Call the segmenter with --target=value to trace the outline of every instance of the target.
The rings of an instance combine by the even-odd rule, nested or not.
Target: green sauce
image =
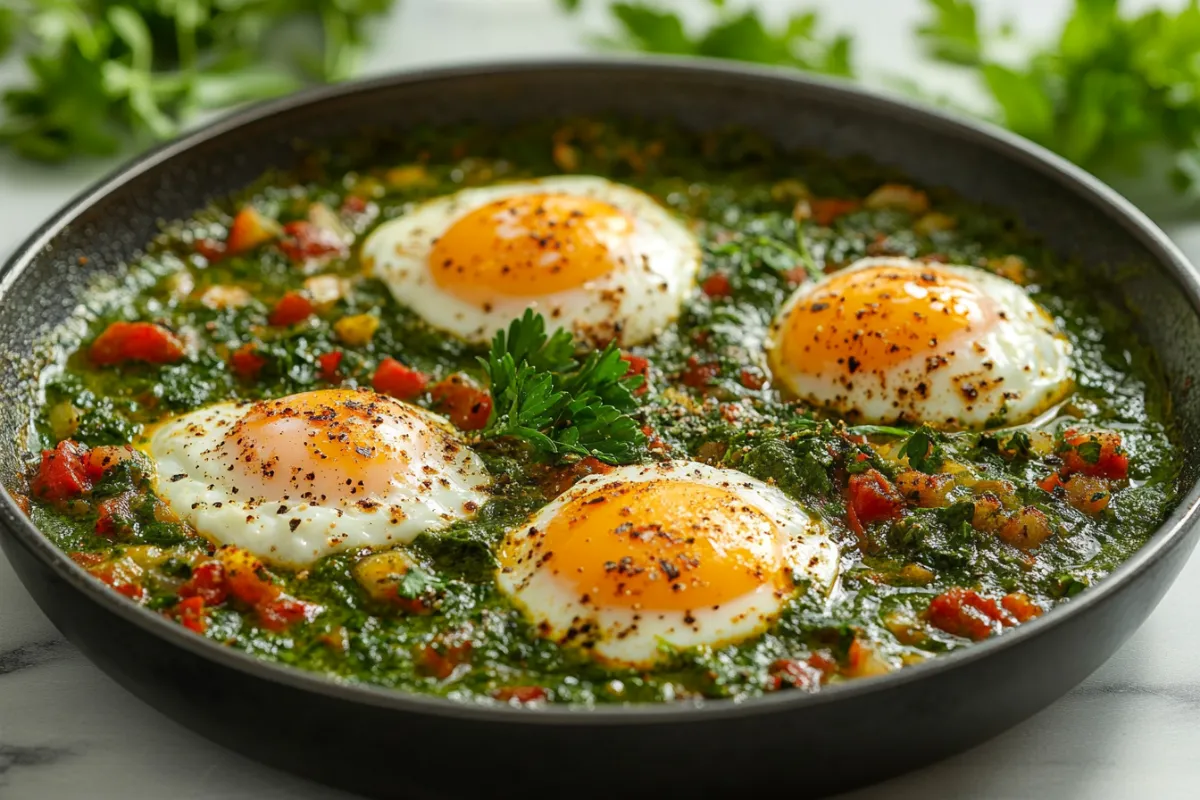
[[[264,628],[250,610],[230,601],[208,610],[204,636],[257,656],[350,681],[487,703],[502,686],[542,686],[550,701],[586,704],[751,696],[788,686],[779,662],[824,663],[825,680],[836,682],[921,660],[971,643],[928,622],[930,600],[957,586],[994,598],[1019,592],[1046,611],[1096,582],[1139,548],[1174,504],[1178,449],[1164,381],[1151,351],[1135,336],[1133,314],[1079,265],[1061,261],[1005,214],[928,187],[932,209],[954,220],[953,228],[900,208],[856,209],[824,225],[795,217],[796,202],[807,196],[861,200],[882,184],[905,180],[870,163],[783,152],[744,132],[698,136],[664,125],[573,120],[504,131],[469,127],[418,131],[398,141],[367,137],[333,150],[304,151],[294,172],[268,175],[240,195],[167,227],[118,284],[108,286],[83,316],[88,331],[63,364],[51,366],[32,449],[50,448],[65,437],[91,447],[134,442],[148,424],[174,414],[231,399],[271,398],[324,386],[319,355],[342,350],[343,386],[368,386],[376,364],[389,355],[436,377],[461,371],[481,380],[477,349],[432,329],[364,272],[354,255],[324,264],[319,271],[348,279],[348,291],[308,323],[284,328],[265,324],[272,302],[310,277],[272,244],[210,263],[195,253],[201,240],[223,241],[233,212],[248,204],[281,223],[303,219],[314,202],[339,210],[348,196],[367,198],[378,216],[348,215],[358,242],[376,224],[402,215],[416,202],[473,186],[569,171],[599,175],[644,190],[684,217],[695,220],[705,256],[700,280],[719,273],[730,282],[727,298],[694,293],[675,326],[633,353],[650,359],[654,379],[637,418],[658,436],[655,455],[709,461],[770,481],[822,519],[843,550],[840,583],[829,596],[803,589],[768,632],[737,645],[667,653],[656,670],[606,670],[582,652],[543,639],[493,584],[496,544],[552,497],[546,475],[570,468],[541,465],[518,442],[482,442],[477,448],[498,480],[495,496],[472,519],[417,539],[406,551],[439,586],[432,613],[412,614],[368,595],[353,573],[361,553],[334,554],[300,573],[271,568],[271,579],[291,596],[320,605],[320,613],[277,632]],[[768,375],[761,345],[773,315],[794,288],[797,268],[823,270],[879,253],[1004,269],[1020,266],[1032,297],[1058,319],[1074,348],[1077,390],[1039,429],[1060,441],[1066,428],[1117,430],[1129,459],[1129,480],[1114,487],[1108,508],[1091,515],[1037,486],[1059,463],[1051,452],[1012,455],[1011,432],[935,434],[942,463],[963,465],[977,482],[1007,482],[1021,507],[1041,510],[1056,533],[1035,549],[1023,551],[972,524],[979,492],[957,483],[939,507],[909,507],[900,519],[854,528],[845,509],[846,472],[866,465],[891,480],[907,469],[895,452],[901,438],[883,433],[856,438],[835,420],[797,422],[797,408],[755,377]],[[214,546],[161,511],[144,475],[127,465],[106,474],[85,499],[64,503],[32,499],[31,518],[52,541],[98,573],[122,557],[141,564],[139,601],[171,616],[181,584]],[[154,320],[191,339],[188,358],[171,365],[93,366],[86,345],[115,320]],[[352,347],[339,340],[333,322],[354,314],[373,314],[381,323],[368,343]],[[113,535],[97,535],[100,502],[128,491],[138,492]],[[238,379],[228,365],[230,353],[249,341],[265,361],[256,380]],[[432,675],[423,648],[443,651],[469,641],[464,667]],[[243,307],[215,308],[201,300],[213,286],[242,286],[251,298]],[[680,379],[697,359],[712,365],[707,386],[696,389]]]

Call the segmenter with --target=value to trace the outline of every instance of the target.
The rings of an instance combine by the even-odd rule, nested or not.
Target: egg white
[[[831,410],[855,422],[929,424],[952,429],[979,429],[1000,424],[1022,424],[1062,399],[1073,385],[1070,343],[1047,312],[1034,302],[1019,285],[988,271],[970,266],[930,265],[904,258],[865,258],[821,280],[798,287],[776,315],[766,346],[773,378],[788,394]],[[839,369],[826,374],[798,369],[781,358],[780,332],[793,309],[821,295],[830,281],[846,272],[887,266],[930,269],[957,276],[977,287],[981,295],[995,304],[1004,316],[989,326],[981,326],[968,341],[943,342],[927,352],[916,352],[909,360],[878,371],[865,367],[850,375]],[[935,354],[944,359],[940,367],[930,369],[927,359]]]
[[[786,603],[768,580],[755,590],[717,607],[708,606],[685,612],[648,608],[634,609],[581,602],[575,591],[555,576],[555,561],[527,557],[509,571],[497,570],[497,583],[543,634],[554,641],[579,645],[586,641],[591,654],[602,662],[620,666],[648,667],[661,657],[662,641],[676,648],[726,645],[763,631]],[[814,591],[827,592],[837,576],[839,551],[823,524],[776,488],[739,472],[694,462],[681,461],[619,467],[608,473],[587,476],[536,513],[523,527],[509,534],[503,545],[523,554],[536,551],[538,535],[568,503],[616,484],[670,480],[728,489],[748,505],[763,512],[778,528],[785,561],[797,579],[808,578]],[[588,632],[583,638],[576,634],[586,625]]]
[[[155,463],[157,492],[179,518],[213,541],[245,548],[258,557],[283,566],[302,567],[334,552],[411,542],[420,533],[442,529],[455,520],[468,517],[487,500],[490,477],[478,454],[458,443],[450,425],[435,414],[386,398],[374,398],[395,407],[383,427],[390,429],[393,442],[404,442],[409,457],[426,477],[424,482],[407,484],[393,481],[387,495],[354,496],[317,501],[251,495],[242,487],[217,449],[228,430],[252,408],[252,404],[222,403],[182,415],[157,427],[142,448]]]
[[[434,326],[469,342],[484,343],[529,308],[543,315],[550,330],[565,329],[594,344],[615,340],[627,346],[650,340],[678,316],[682,304],[693,285],[702,258],[699,244],[687,228],[654,199],[635,189],[592,176],[557,176],[537,180],[467,189],[422,203],[398,218],[379,226],[363,244],[362,257],[369,270],[387,284],[394,297]],[[471,211],[503,198],[536,193],[562,194],[592,198],[609,204],[633,218],[633,231],[623,235],[610,235],[605,243],[617,263],[611,271],[576,288],[539,296],[494,296],[481,306],[444,291],[432,278],[428,262],[435,241],[456,222]]]

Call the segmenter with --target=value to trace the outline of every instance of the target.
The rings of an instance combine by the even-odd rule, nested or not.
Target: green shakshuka
[[[80,317],[56,335],[59,357],[43,370],[44,402],[31,433],[29,471],[13,492],[45,534],[115,592],[213,642],[333,678],[485,703],[528,704],[692,701],[801,690],[887,673],[1013,629],[1085,590],[1142,545],[1174,503],[1178,448],[1163,377],[1117,292],[1078,265],[1058,258],[1006,215],[865,163],[784,152],[748,133],[695,134],[654,123],[568,120],[509,129],[439,128],[303,152],[294,171],[270,173],[240,195],[170,225],[118,279],[98,280]]]

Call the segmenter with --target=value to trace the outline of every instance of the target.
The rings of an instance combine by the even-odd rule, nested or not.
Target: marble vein
[[[0,652],[0,676],[6,675],[42,665],[63,657],[72,651],[71,647],[64,639],[49,639],[20,646]]]

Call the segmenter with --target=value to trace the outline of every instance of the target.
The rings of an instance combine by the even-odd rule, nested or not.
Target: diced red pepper
[[[38,471],[31,481],[30,490],[34,497],[51,502],[75,498],[89,491],[92,485],[85,462],[86,450],[72,440],[64,440],[58,444],[54,450],[44,450]]]
[[[858,521],[864,525],[897,518],[900,514],[904,504],[903,499],[899,492],[885,476],[875,469],[870,469],[864,472],[851,475],[849,480],[848,500]]]
[[[467,376],[460,373],[455,373],[434,385],[431,394],[436,407],[446,415],[457,428],[466,431],[480,430],[487,426],[492,410],[492,399],[490,393],[478,386]]]
[[[77,551],[68,554],[72,561],[85,568],[91,568],[101,563],[106,560],[106,556],[102,553]]]
[[[429,376],[408,367],[393,358],[387,357],[380,362],[373,376],[372,385],[376,391],[403,400],[413,399],[423,392],[429,380]]]
[[[101,366],[115,365],[130,362],[142,362],[154,364],[173,363],[183,358],[185,351],[182,343],[172,332],[157,324],[145,322],[113,322],[94,340],[89,349],[89,357],[94,364]]]
[[[1013,592],[1001,598],[1001,606],[1019,623],[1023,623],[1042,615],[1043,609],[1032,601],[1026,594],[1019,592]]]
[[[207,623],[204,613],[205,601],[199,596],[192,596],[181,600],[174,608],[174,613],[178,616],[180,624],[195,633],[202,634],[206,631]]]
[[[139,579],[141,570],[134,567],[132,573],[129,568],[115,562],[109,562],[92,571],[93,575],[106,584],[119,594],[136,601],[140,601],[145,596],[146,592]]]
[[[251,206],[245,206],[237,213],[231,225],[225,247],[225,255],[237,255],[256,248],[274,239],[278,234],[278,225]]]
[[[286,595],[282,595],[274,599],[259,604],[256,608],[258,619],[261,626],[276,632],[282,632],[297,623],[307,619],[313,606],[301,600]]]
[[[306,320],[315,312],[315,307],[309,298],[299,292],[289,291],[282,296],[277,302],[270,313],[268,320],[271,325],[278,326],[290,326]]]
[[[703,281],[701,287],[706,296],[715,299],[728,298],[732,293],[732,286],[729,277],[723,273],[718,272],[711,275]]]
[[[709,386],[720,371],[719,365],[715,363],[701,363],[698,356],[694,355],[688,358],[687,366],[681,377],[683,383],[691,388],[701,389]]]
[[[340,351],[335,351],[323,354],[317,357],[319,368],[321,378],[327,382],[336,383],[341,381],[341,376],[338,371],[344,354]]]
[[[1111,431],[1079,432],[1070,430],[1065,433],[1063,445],[1058,452],[1064,463],[1063,472],[1067,475],[1076,473],[1115,480],[1125,480],[1128,476],[1128,456],[1122,447],[1121,434]]]
[[[301,220],[288,223],[284,227],[284,236],[279,245],[281,250],[294,262],[302,262],[312,259],[344,254],[347,249],[346,243],[337,232],[318,226],[307,220]]]
[[[526,704],[546,700],[548,695],[544,688],[536,686],[509,686],[499,688],[492,692],[492,697],[500,702]]]
[[[632,393],[635,395],[643,395],[649,388],[649,370],[650,362],[646,358],[628,353],[622,353],[621,358],[629,364],[626,374],[626,377],[637,375],[643,376],[643,382],[641,386]]]
[[[113,540],[129,529],[131,514],[130,502],[133,496],[127,492],[104,500],[97,505],[98,516],[95,526],[96,534]]]
[[[215,606],[225,602],[228,592],[224,567],[220,561],[212,560],[201,563],[193,569],[191,577],[179,588],[179,594],[184,597],[200,597],[206,605]]]
[[[448,678],[459,664],[467,663],[470,659],[472,651],[472,645],[470,641],[448,644],[444,642],[423,646],[418,653],[417,660],[418,668],[424,673],[440,680]]]
[[[850,199],[821,198],[811,200],[810,205],[812,217],[817,224],[827,227],[840,217],[858,210],[862,206],[861,201]]]
[[[939,595],[932,600],[926,613],[926,619],[933,626],[951,634],[978,641],[987,638],[1002,627],[1013,624],[1013,620],[995,600],[981,596],[976,591],[955,587]]]
[[[244,380],[254,380],[258,378],[261,372],[268,362],[266,358],[258,354],[256,345],[252,343],[246,343],[241,346],[230,355],[230,368],[237,377]]]

